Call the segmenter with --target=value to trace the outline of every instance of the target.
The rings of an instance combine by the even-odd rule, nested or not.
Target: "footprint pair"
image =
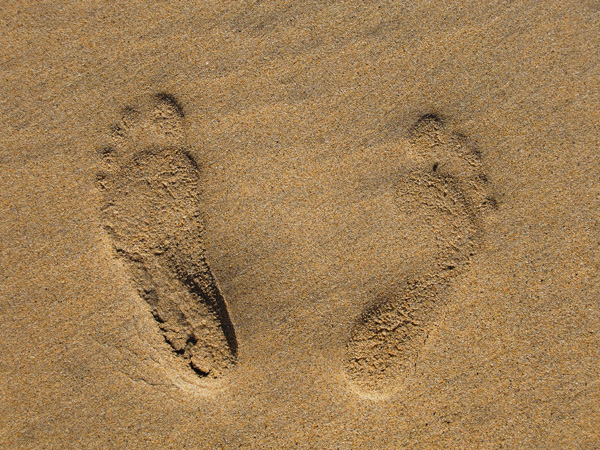
[[[224,298],[206,260],[205,251],[205,230],[200,212],[201,184],[199,165],[187,151],[182,107],[172,95],[158,94],[137,106],[124,109],[121,119],[111,130],[111,145],[101,149],[104,169],[98,175],[98,184],[105,198],[101,211],[104,227],[110,236],[116,252],[122,259],[139,294],[148,304],[167,342],[191,369],[204,378],[223,378],[236,363],[238,346],[235,330]],[[434,245],[425,252],[431,256],[425,266],[406,276],[373,303],[356,322],[347,345],[343,369],[350,383],[359,394],[372,397],[383,396],[398,389],[413,369],[430,331],[438,321],[445,290],[453,278],[463,270],[475,252],[481,237],[483,215],[496,205],[489,193],[479,154],[471,149],[462,137],[448,132],[439,117],[427,115],[419,119],[411,131],[408,144],[418,157],[418,168],[396,183],[395,192],[398,208],[406,219],[425,235],[434,237]]]

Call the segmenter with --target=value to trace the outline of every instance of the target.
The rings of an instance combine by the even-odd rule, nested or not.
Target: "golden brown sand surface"
[[[600,4],[597,0],[553,2],[304,1],[160,2],[4,2],[0,25],[0,200],[0,448],[343,449],[596,449],[600,444]]]

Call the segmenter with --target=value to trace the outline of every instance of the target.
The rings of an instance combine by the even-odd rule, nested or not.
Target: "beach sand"
[[[600,440],[600,1],[500,2],[279,1],[163,2],[5,2],[0,20],[0,117],[0,447],[8,449],[596,449]]]

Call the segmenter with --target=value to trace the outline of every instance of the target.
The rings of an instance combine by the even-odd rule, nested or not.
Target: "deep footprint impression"
[[[487,211],[496,207],[496,202],[489,193],[487,178],[483,172],[480,154],[468,146],[464,137],[448,132],[442,120],[434,115],[424,115],[416,124],[411,132],[409,144],[418,156],[418,168],[397,183],[395,194],[399,211],[406,229],[418,230],[417,236],[423,236],[423,243],[415,242],[418,253],[424,255],[422,263],[402,280],[379,295],[359,319],[352,330],[345,361],[345,372],[352,386],[360,395],[371,398],[384,398],[403,387],[414,370],[417,359],[431,330],[437,325],[444,301],[445,291],[453,279],[463,271],[476,251],[482,238],[482,220]]]
[[[139,295],[150,305],[151,311],[166,339],[176,353],[201,377],[220,378],[235,364],[238,348],[234,329],[224,300],[205,258],[204,231],[200,213],[200,171],[198,165],[186,149],[182,108],[172,95],[158,94],[138,106],[126,108],[119,123],[112,128],[112,145],[101,150],[106,168],[97,178],[105,201],[102,210],[103,225],[111,237],[116,252],[125,263]]]

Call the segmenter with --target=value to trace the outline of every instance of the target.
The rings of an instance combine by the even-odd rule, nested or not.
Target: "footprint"
[[[488,181],[483,171],[480,154],[469,147],[464,137],[449,132],[440,118],[434,115],[425,115],[417,122],[410,133],[409,152],[415,155],[415,168],[398,182],[395,188],[398,215],[414,249],[414,254],[419,255],[413,272],[406,274],[404,279],[377,296],[372,306],[367,309],[352,329],[345,359],[345,373],[351,385],[360,395],[370,398],[385,398],[403,387],[414,370],[419,355],[431,330],[437,325],[444,300],[445,291],[453,279],[464,270],[477,250],[482,238],[482,221],[488,211],[496,208],[496,202],[489,192]]]
[[[205,258],[204,231],[199,205],[201,198],[199,166],[186,149],[182,108],[173,96],[161,93],[135,107],[126,108],[119,123],[112,127],[112,145],[101,150],[105,170],[98,175],[98,183],[104,197],[102,216],[104,226],[111,238],[117,255],[121,257],[140,296],[148,303],[162,333],[174,351],[201,377],[220,378],[235,364],[238,348],[235,332],[224,300]]]

